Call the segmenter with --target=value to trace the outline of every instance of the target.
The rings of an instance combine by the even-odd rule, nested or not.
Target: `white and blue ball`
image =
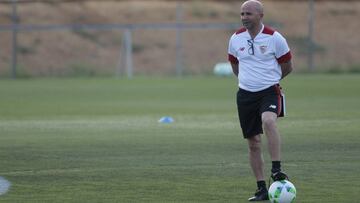
[[[281,181],[276,181],[272,183],[270,187],[268,192],[269,196],[269,199],[271,203],[292,203],[295,201],[296,195],[296,190],[295,186],[289,181],[287,180],[283,180]]]
[[[2,195],[8,192],[9,189],[11,185],[9,181],[2,177],[0,177],[0,195]]]
[[[232,68],[230,64],[231,63],[225,62],[227,63],[217,63],[214,68],[214,74],[217,76],[231,76],[233,73]]]

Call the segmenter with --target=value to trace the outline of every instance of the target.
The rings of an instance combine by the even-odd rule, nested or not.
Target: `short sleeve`
[[[234,34],[230,39],[229,41],[228,52],[228,60],[232,63],[238,64],[239,62],[236,56],[236,50],[234,49],[233,42],[233,38]]]
[[[290,49],[286,41],[286,40],[280,33],[276,32],[274,33],[275,49],[275,56],[278,62],[281,63],[287,62],[292,59],[290,58],[292,57],[291,54]]]

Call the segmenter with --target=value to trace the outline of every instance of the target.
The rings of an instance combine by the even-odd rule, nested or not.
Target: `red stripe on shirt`
[[[264,28],[262,32],[264,34],[273,35],[275,31],[275,30],[272,29],[272,28],[265,26],[264,27]]]
[[[288,52],[282,56],[278,58],[277,59],[277,60],[279,64],[284,63],[285,63],[291,60],[292,56],[290,51]]]
[[[246,31],[246,28],[242,27],[237,31],[236,30],[236,35],[242,33]]]
[[[228,60],[232,63],[238,64],[239,62],[237,58],[230,54],[228,54]]]

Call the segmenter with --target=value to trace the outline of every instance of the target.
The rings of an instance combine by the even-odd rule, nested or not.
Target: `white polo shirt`
[[[291,58],[291,53],[285,38],[279,33],[263,25],[261,30],[257,36],[251,41],[251,37],[246,28],[242,28],[232,35],[229,42],[228,54],[228,58],[230,62],[238,64],[239,72],[238,76],[239,84],[238,82],[240,88],[248,91],[255,92],[263,90],[275,84],[278,84],[282,75],[280,63],[288,62]],[[251,44],[253,44],[253,49],[252,51]]]

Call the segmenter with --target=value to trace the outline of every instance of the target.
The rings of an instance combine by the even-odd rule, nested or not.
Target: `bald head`
[[[261,2],[257,0],[248,0],[244,2],[241,7],[242,9],[244,8],[248,8],[252,10],[254,9],[255,10],[260,14],[263,14],[263,6]]]
[[[262,26],[263,10],[263,6],[261,2],[257,0],[249,0],[245,2],[244,2],[241,7],[241,19],[244,26],[249,32],[254,34],[254,35],[258,33]]]

